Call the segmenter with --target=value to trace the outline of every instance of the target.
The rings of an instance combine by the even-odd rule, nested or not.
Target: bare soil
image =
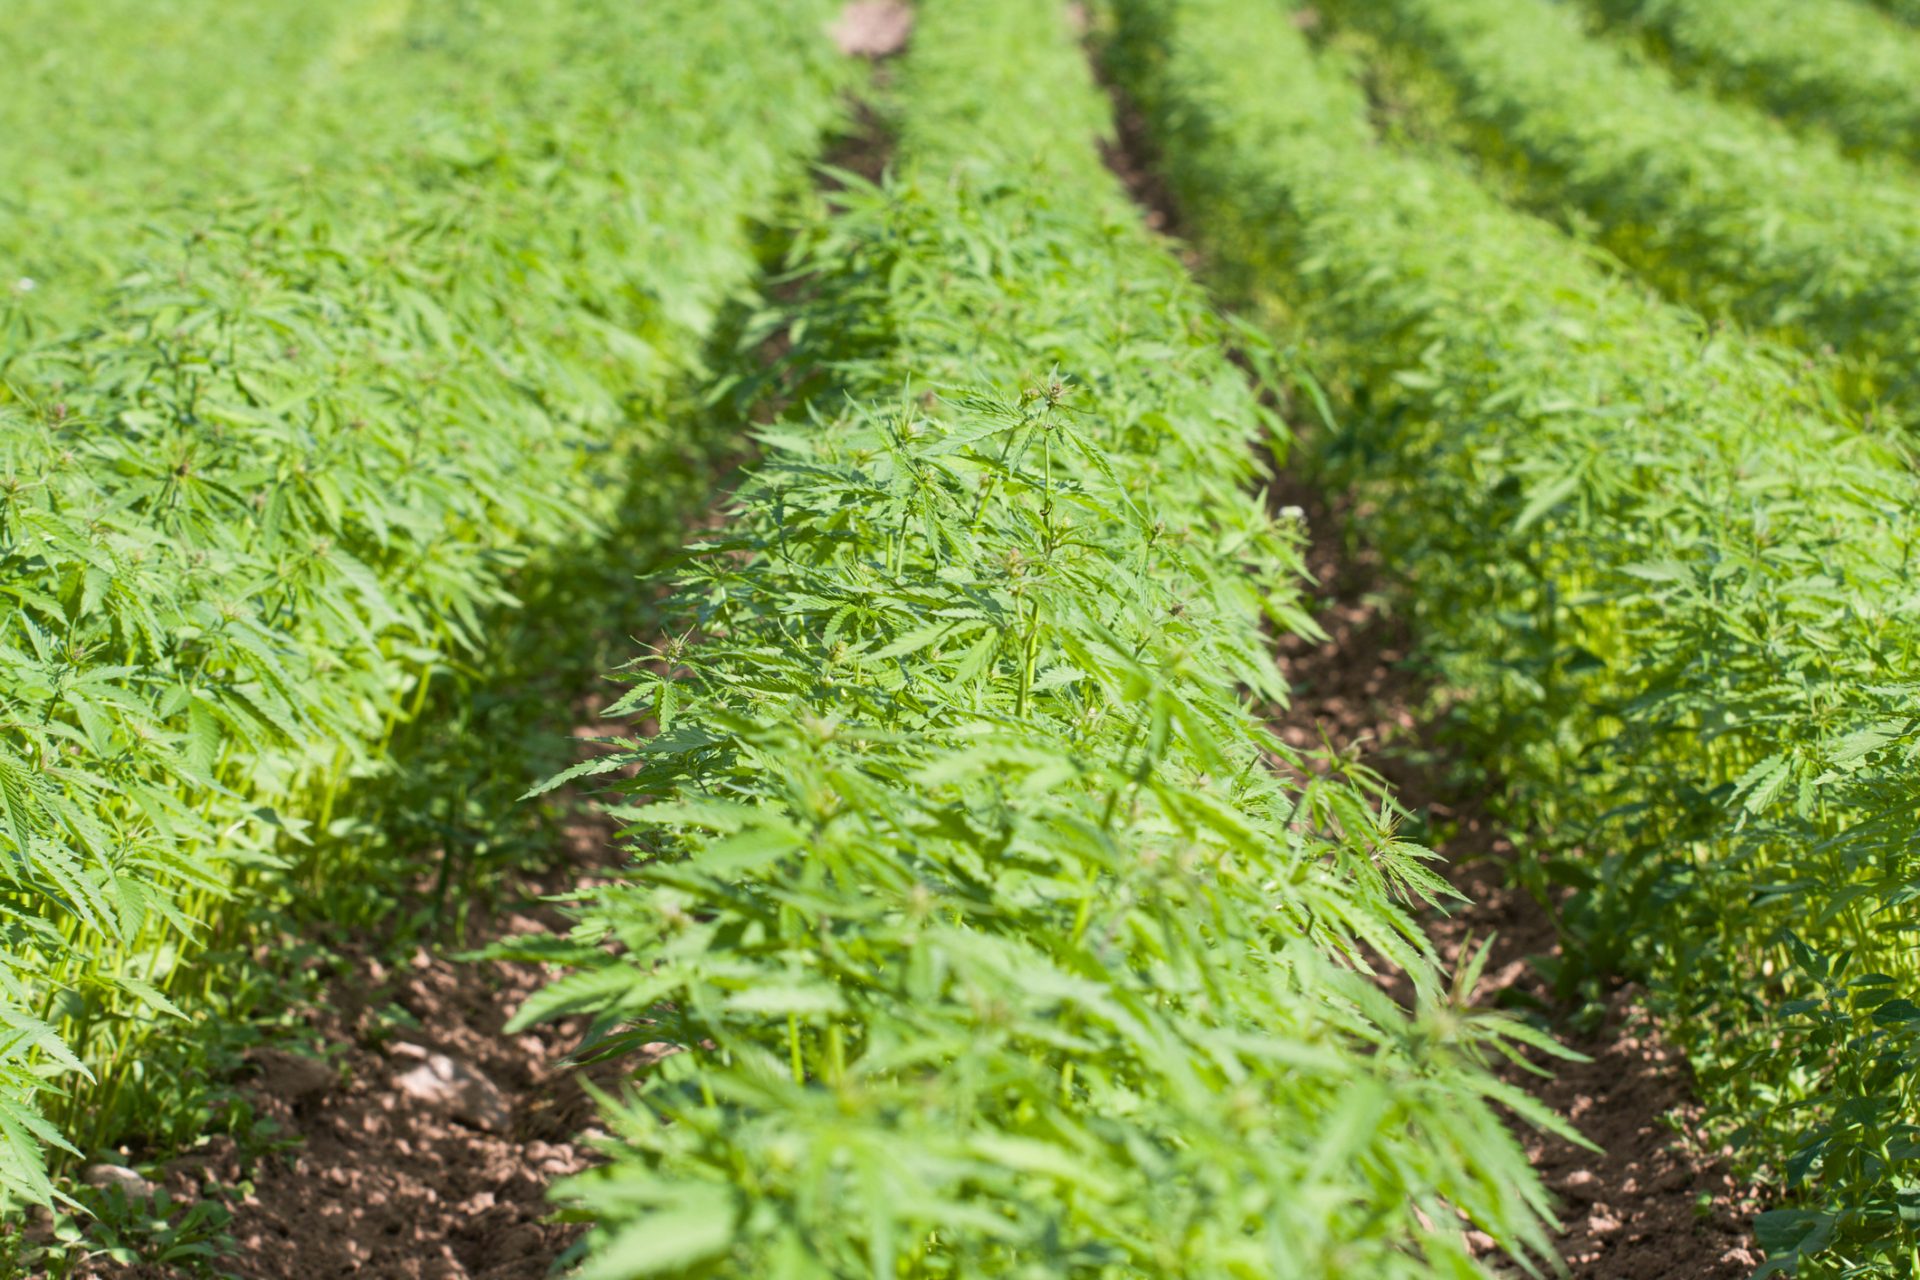
[[[314,1028],[334,1051],[338,1083],[328,1088],[288,1087],[270,1062],[260,1082],[261,1103],[304,1141],[300,1150],[255,1175],[253,1194],[237,1207],[238,1274],[248,1280],[301,1280],[353,1276],[400,1280],[531,1280],[545,1276],[580,1228],[551,1223],[547,1191],[553,1179],[585,1170],[594,1157],[578,1137],[593,1121],[593,1109],[566,1060],[576,1027],[540,1027],[509,1038],[503,1028],[520,1003],[550,978],[537,965],[467,962],[421,950],[398,972],[383,966],[371,939],[356,957],[352,977],[335,984],[329,1003],[312,1011]],[[613,844],[605,830],[584,821],[570,833],[568,869],[526,889],[555,891],[591,877]],[[559,925],[550,908],[531,906],[484,920],[476,944]],[[461,1085],[443,1097],[412,1092],[402,1083],[435,1057],[453,1063]],[[390,1037],[384,1032],[389,1008],[401,1009],[412,1026]]]
[[[217,1269],[246,1280],[540,1280],[583,1229],[553,1221],[548,1185],[591,1166],[594,1109],[566,1055],[580,1028],[561,1023],[508,1037],[503,1030],[520,1003],[551,976],[535,965],[468,960],[420,949],[396,968],[385,940],[372,933],[333,940],[350,967],[305,1014],[314,1053],[258,1050],[250,1058],[249,1099],[291,1141],[287,1150],[245,1167],[232,1141],[220,1138],[166,1166],[164,1183],[177,1202],[191,1202],[207,1185],[252,1188],[230,1204],[237,1251]],[[564,858],[542,875],[523,880],[509,907],[479,916],[462,950],[563,924],[556,910],[538,898],[593,881],[606,871],[614,844],[609,830],[585,810],[566,833]],[[99,1263],[82,1275],[144,1277],[176,1274],[163,1266],[120,1269]]]

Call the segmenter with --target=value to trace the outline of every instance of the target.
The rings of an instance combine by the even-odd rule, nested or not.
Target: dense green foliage
[[[1664,73],[1627,49],[1585,38],[1577,9],[1543,0],[1328,0],[1324,12],[1376,35],[1451,89],[1453,109],[1477,146],[1506,165],[1505,181],[1535,209],[1557,216],[1571,206],[1593,221],[1603,245],[1682,301],[1814,344],[1828,344],[1863,362],[1870,387],[1908,397],[1920,362],[1920,180],[1899,162],[1848,161],[1828,139],[1795,135],[1749,108],[1677,90]]]
[[[1323,443],[1323,465],[1361,485],[1375,538],[1403,581],[1417,629],[1442,660],[1446,683],[1475,692],[1465,709],[1492,771],[1511,780],[1513,810],[1558,847],[1540,873],[1574,889],[1565,920],[1589,965],[1655,975],[1712,1103],[1805,1206],[1766,1214],[1758,1230],[1775,1264],[1822,1276],[1910,1274],[1920,1131],[1920,980],[1911,933],[1920,718],[1912,676],[1920,651],[1913,569],[1920,542],[1920,487],[1900,446],[1854,429],[1820,380],[1788,356],[1704,325],[1612,275],[1552,228],[1507,209],[1459,169],[1385,149],[1370,135],[1360,88],[1317,62],[1299,32],[1263,0],[1125,0],[1112,65],[1150,115],[1187,216],[1238,280],[1274,293],[1317,347],[1316,370],[1343,393],[1347,421]]]
[[[0,64],[8,68],[9,88],[0,106],[0,313],[43,330],[84,321],[99,307],[100,293],[124,272],[131,231],[187,204],[208,208],[256,183],[262,172],[286,173],[311,157],[304,150],[331,140],[351,144],[351,130],[316,128],[311,121],[331,106],[343,78],[368,73],[367,57],[406,15],[406,0],[341,0],[337,3],[236,5],[187,0],[11,0],[0,33]]]
[[[631,766],[624,816],[637,859],[619,882],[591,893],[574,935],[517,949],[577,969],[523,1008],[520,1020],[595,1013],[594,1051],[615,1055],[648,1041],[677,1046],[609,1107],[612,1164],[561,1189],[600,1222],[584,1276],[1476,1277],[1458,1225],[1464,1213],[1512,1250],[1544,1247],[1542,1195],[1492,1102],[1547,1123],[1537,1104],[1484,1069],[1494,1052],[1538,1033],[1463,1006],[1477,964],[1448,986],[1406,908],[1446,890],[1393,831],[1399,814],[1367,774],[1285,748],[1256,712],[1283,697],[1262,625],[1304,631],[1297,518],[1267,507],[1254,446],[1274,425],[1220,345],[1226,335],[1170,250],[1151,237],[1095,149],[1110,122],[1063,12],[1017,0],[927,0],[900,80],[898,176],[880,189],[856,183],[803,252],[795,299],[766,323],[792,335],[777,399],[791,402],[718,537],[695,545],[677,585],[686,635],[641,661],[623,710],[643,733],[594,769]],[[1371,963],[1405,973],[1417,1007],[1402,1010],[1365,975]]]
[[[628,667],[630,739],[549,785],[609,777],[630,865],[577,897],[575,930],[503,948],[560,969],[518,1021],[585,1017],[585,1057],[641,1063],[605,1107],[608,1163],[559,1192],[593,1230],[585,1277],[1484,1277],[1468,1226],[1520,1261],[1550,1256],[1551,1208],[1507,1124],[1565,1125],[1490,1070],[1499,1058],[1562,1052],[1526,1022],[1469,1007],[1484,950],[1447,975],[1416,919],[1448,896],[1387,787],[1351,755],[1291,750],[1266,725],[1287,697],[1267,637],[1311,634],[1298,515],[1263,492],[1290,391],[1319,419],[1305,467],[1354,497],[1432,667],[1443,716],[1518,834],[1517,874],[1558,909],[1569,948],[1548,974],[1573,999],[1620,973],[1649,978],[1714,1118],[1779,1195],[1756,1227],[1771,1272],[1883,1280],[1920,1271],[1920,683],[1920,483],[1904,416],[1920,383],[1920,6],[1909,0],[1101,0],[1089,16],[1113,78],[1143,112],[1218,289],[1287,339],[1221,320],[1101,161],[1114,124],[1062,2],[919,0],[916,44],[875,105],[898,150],[883,180],[831,170],[763,310],[749,300],[790,197],[856,79],[824,35],[840,0],[338,0],[13,0],[0,50],[0,769],[0,1211],[57,1198],[47,1148],[95,1158],[128,1135],[191,1140],[214,1110],[181,1100],[236,1062],[209,1015],[243,1007],[272,965],[240,964],[300,897],[376,915],[436,875],[433,914],[470,846],[524,853],[502,794],[570,743],[527,748],[554,673],[646,631],[669,585],[674,628]],[[751,421],[764,454],[670,571],[631,580]],[[631,604],[600,626],[579,605],[595,590]]]
[[[1920,24],[1920,0],[1869,0],[1874,4],[1909,23]]]
[[[750,3],[416,0],[399,21],[340,31],[333,48],[366,66],[302,116],[317,133],[286,148],[325,165],[262,173],[213,204],[186,187],[150,236],[139,229],[129,187],[104,196],[71,242],[119,253],[116,288],[79,330],[16,326],[0,402],[0,693],[0,848],[5,850],[5,984],[0,1017],[0,1182],[13,1197],[47,1198],[39,1145],[57,1138],[35,1112],[48,1093],[90,1078],[89,1115],[140,1067],[138,1029],[219,979],[192,962],[236,884],[326,828],[347,779],[371,769],[452,655],[481,646],[482,610],[507,603],[502,578],[534,547],[578,539],[612,509],[635,434],[668,378],[693,364],[716,310],[755,268],[746,219],[765,210],[834,117],[842,73],[821,33],[829,6],[796,3],[771,16]],[[54,133],[56,151],[119,122],[109,114]],[[271,82],[279,64],[264,56],[251,76]],[[672,48],[672,59],[635,59],[634,49]]]
[[[1883,149],[1910,160],[1920,148],[1920,34],[1856,0],[1830,0],[1814,6],[1799,0],[1589,0],[1603,15],[1638,31],[1687,79],[1754,100],[1789,122],[1832,131],[1850,149]]]

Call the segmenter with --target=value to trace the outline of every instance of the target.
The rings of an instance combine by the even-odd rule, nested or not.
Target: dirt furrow
[[[1291,636],[1280,642],[1281,663],[1296,698],[1278,718],[1278,731],[1289,744],[1308,749],[1326,740],[1342,751],[1355,750],[1387,779],[1402,804],[1425,819],[1444,874],[1465,899],[1452,910],[1428,913],[1422,923],[1451,968],[1467,944],[1494,937],[1493,950],[1475,998],[1480,1005],[1532,1010],[1546,1028],[1590,1061],[1570,1063],[1538,1057],[1546,1077],[1508,1066],[1502,1073],[1573,1123],[1602,1150],[1596,1154],[1553,1136],[1521,1129],[1530,1158],[1562,1206],[1561,1259],[1579,1280],[1737,1280],[1758,1266],[1747,1225],[1756,1209],[1752,1192],[1735,1178],[1723,1153],[1704,1149],[1685,1062],[1639,1005],[1635,987],[1618,983],[1607,993],[1604,1020],[1590,1032],[1574,1031],[1532,959],[1559,955],[1560,941],[1550,910],[1511,880],[1512,846],[1486,812],[1482,797],[1445,767],[1448,755],[1432,729],[1430,689],[1409,660],[1413,640],[1388,612],[1374,556],[1346,548],[1346,516],[1294,479],[1278,500],[1302,507],[1312,532],[1309,566],[1319,585],[1319,618],[1329,637],[1318,645]]]
[[[375,930],[325,937],[336,971],[321,1000],[301,1012],[305,1032],[251,1053],[240,1096],[257,1117],[273,1122],[277,1151],[247,1152],[231,1138],[215,1137],[165,1164],[158,1178],[175,1205],[210,1197],[231,1211],[233,1252],[211,1264],[215,1273],[247,1280],[540,1280],[581,1231],[553,1221],[547,1193],[551,1181],[590,1166],[593,1108],[566,1056],[580,1028],[563,1025],[507,1036],[503,1028],[520,1002],[547,979],[538,966],[459,959],[459,950],[418,950],[396,963],[392,944]],[[564,924],[555,910],[538,899],[604,875],[613,845],[608,827],[582,808],[553,867],[500,893],[501,909],[476,907],[464,945],[471,948]],[[81,1277],[170,1277],[196,1273],[154,1261],[123,1267],[102,1256],[78,1270]]]

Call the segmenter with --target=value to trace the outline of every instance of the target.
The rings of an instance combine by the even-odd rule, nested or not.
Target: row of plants
[[[305,164],[259,175],[215,204],[196,199],[124,229],[117,285],[85,326],[8,345],[0,410],[0,802],[4,935],[0,937],[0,1185],[14,1202],[50,1199],[44,1147],[88,1148],[146,1068],[140,1045],[157,1020],[186,1018],[223,979],[195,955],[269,875],[326,894],[345,870],[311,856],[355,782],[389,769],[393,735],[486,649],[485,611],[512,607],[503,584],[532,551],[586,540],[630,494],[626,463],[659,427],[655,410],[668,382],[695,366],[716,314],[757,268],[752,220],[770,209],[836,120],[847,70],[826,40],[827,0],[766,12],[746,1],[415,0],[397,20],[341,34],[364,73],[341,77],[299,117],[317,134],[289,147]]]
[[[186,203],[210,205],[304,159],[301,148],[327,136],[309,122],[324,109],[339,78],[364,71],[364,56],[407,10],[401,0],[345,0],[337,4],[272,7],[169,0],[16,0],[0,33],[0,64],[8,67],[9,87],[0,111],[0,309],[20,328],[0,329],[11,345],[29,333],[73,327],[91,315],[124,266],[129,239],[164,210]]]
[[[1372,135],[1364,92],[1267,0],[1116,0],[1110,66],[1148,116],[1184,214],[1230,281],[1299,335],[1301,365],[1334,393],[1314,458],[1331,483],[1352,485],[1445,687],[1469,694],[1452,712],[1530,844],[1516,865],[1545,899],[1559,901],[1570,954],[1558,976],[1568,997],[1605,974],[1651,975],[1718,1123],[1773,1180],[1783,1202],[1756,1223],[1770,1272],[1849,1277],[1911,1275],[1920,1247],[1920,975],[1912,931],[1920,743],[1920,620],[1912,577],[1920,543],[1920,486],[1901,442],[1859,429],[1818,368],[1657,299],[1548,225],[1508,208],[1456,162],[1404,153]],[[1606,103],[1575,92],[1567,107],[1604,116]],[[1551,66],[1561,45],[1539,44],[1531,54]],[[1479,14],[1479,0],[1459,0],[1448,13]]]
[[[1797,134],[1745,105],[1684,91],[1634,48],[1587,38],[1578,7],[1536,0],[1328,0],[1325,15],[1376,38],[1390,51],[1386,74],[1429,81],[1448,127],[1495,163],[1499,180],[1513,197],[1549,217],[1572,217],[1603,246],[1682,302],[1813,347],[1830,346],[1859,363],[1862,402],[1910,396],[1920,359],[1920,180],[1894,157],[1845,158],[1830,138]]]
[[[1607,19],[1639,34],[1684,80],[1757,101],[1774,114],[1797,125],[1831,131],[1846,147],[1861,151],[1884,150],[1906,159],[1920,149],[1920,105],[1912,90],[1920,81],[1920,35],[1889,15],[1854,0],[1836,0],[1816,7],[1790,0],[1588,0]]]
[[[518,1012],[518,1023],[590,1015],[583,1056],[641,1063],[607,1110],[607,1165],[558,1189],[596,1228],[581,1275],[1407,1277],[1485,1275],[1464,1240],[1469,1221],[1514,1253],[1547,1250],[1543,1193],[1497,1107],[1559,1125],[1487,1068],[1501,1053],[1550,1043],[1521,1023],[1466,1007],[1478,961],[1447,981],[1410,911],[1449,892],[1396,829],[1403,816],[1376,778],[1350,760],[1302,756],[1274,737],[1262,713],[1285,699],[1264,629],[1310,634],[1297,513],[1274,509],[1260,487],[1280,428],[1222,344],[1256,337],[1228,329],[1101,162],[1110,114],[1062,7],[1012,0],[925,0],[887,112],[897,140],[893,177],[878,186],[841,174],[835,213],[804,233],[785,301],[751,328],[748,350],[784,333],[786,355],[740,397],[783,407],[717,532],[691,544],[677,576],[675,637],[638,656],[620,706],[633,737],[572,776],[622,772],[611,795],[634,858],[617,880],[583,894],[573,931],[507,949],[570,970]],[[1382,991],[1388,976],[1405,982],[1410,1009]]]

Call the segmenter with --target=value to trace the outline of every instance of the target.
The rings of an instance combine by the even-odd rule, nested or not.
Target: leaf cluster
[[[1800,127],[1832,133],[1849,150],[1911,157],[1920,147],[1920,105],[1911,88],[1920,81],[1920,35],[1890,16],[1850,0],[1814,7],[1777,0],[1588,0],[1608,21],[1641,35],[1652,50],[1679,73],[1683,81],[1754,100],[1775,115]]]
[[[390,0],[349,0],[327,5],[252,6],[185,0],[17,0],[0,35],[0,65],[7,66],[10,90],[0,108],[0,262],[0,328],[11,344],[82,325],[96,314],[144,229],[184,208],[209,209],[258,186],[262,178],[312,164],[340,139],[338,123],[326,120],[338,101],[342,82],[374,73],[381,40],[394,34],[405,7]]]
[[[1509,192],[1539,214],[1582,223],[1613,254],[1677,299],[1711,316],[1726,315],[1811,348],[1832,347],[1855,363],[1864,399],[1910,403],[1920,332],[1920,179],[1890,154],[1847,158],[1833,139],[1795,133],[1751,107],[1683,90],[1636,48],[1587,37],[1578,8],[1529,0],[1334,0],[1326,15],[1379,38],[1416,74],[1425,72],[1440,88],[1469,145],[1492,160]],[[1735,21],[1747,26],[1749,5]]]
[[[517,1022],[591,1014],[587,1057],[648,1052],[609,1114],[609,1165],[560,1191],[597,1222],[583,1276],[1474,1276],[1462,1215],[1515,1251],[1545,1248],[1543,1195],[1494,1104],[1554,1123],[1486,1064],[1539,1034],[1465,1004],[1477,964],[1448,985],[1408,909],[1446,894],[1375,778],[1291,752],[1256,713],[1282,697],[1263,628],[1305,632],[1299,526],[1250,490],[1263,474],[1254,446],[1277,425],[1221,348],[1228,332],[1098,159],[1108,110],[1065,23],[1018,0],[925,2],[895,101],[898,174],[878,187],[854,183],[800,257],[791,301],[767,321],[793,344],[775,380],[808,390],[760,439],[766,453],[715,538],[694,545],[676,588],[687,637],[642,660],[624,706],[636,736],[592,771],[620,770],[633,866],[585,898],[574,933],[514,948],[572,970],[522,1008]],[[1403,1009],[1375,981],[1397,971],[1417,997]]]
[[[1588,968],[1657,977],[1710,1100],[1799,1198],[1800,1237],[1767,1219],[1766,1247],[1805,1274],[1896,1274],[1913,1248],[1916,1094],[1909,1013],[1920,984],[1913,942],[1915,780],[1920,609],[1912,578],[1920,537],[1920,484],[1900,443],[1862,431],[1793,355],[1704,324],[1619,278],[1551,227],[1510,210],[1454,164],[1384,148],[1370,134],[1360,87],[1317,59],[1297,30],[1242,0],[1186,0],[1174,7],[1122,4],[1111,63],[1157,127],[1168,173],[1214,253],[1279,290],[1346,411],[1318,452],[1328,474],[1360,484],[1370,525],[1450,683],[1475,695],[1461,711],[1492,776],[1505,779],[1514,816],[1555,842],[1533,873],[1539,891],[1572,890],[1564,920]]]
[[[41,1145],[65,1145],[37,1108],[75,1078],[97,1085],[61,1110],[105,1112],[117,1083],[138,1070],[141,1030],[219,980],[193,963],[250,882],[326,831],[348,780],[383,767],[392,734],[425,706],[429,679],[483,648],[482,611],[511,605],[507,577],[530,551],[586,537],[623,495],[624,468],[667,382],[692,368],[714,315],[757,267],[751,229],[836,117],[844,71],[824,39],[819,4],[725,23],[713,5],[425,0],[356,54],[368,67],[313,109],[324,168],[261,175],[226,200],[156,214],[153,234],[126,220],[97,233],[120,253],[119,284],[83,327],[43,333],[6,350],[0,417],[0,792],[0,1187],[18,1199],[48,1199]],[[633,50],[675,48],[667,69]]]

